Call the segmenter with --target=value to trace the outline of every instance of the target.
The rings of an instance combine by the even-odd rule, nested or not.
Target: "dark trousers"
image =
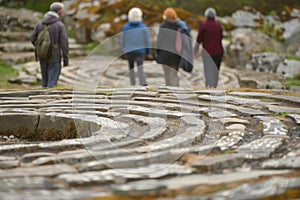
[[[220,70],[220,66],[222,61],[222,56],[211,56],[212,59],[216,66],[218,70]]]
[[[146,79],[143,68],[143,64],[145,57],[145,55],[143,54],[131,53],[127,53],[126,55],[127,61],[128,59],[129,69],[130,70],[129,72],[131,85],[136,85],[135,74],[134,65],[135,67],[135,61],[137,65],[139,81],[140,85],[145,86],[147,85]]]
[[[61,71],[61,63],[59,62],[55,63],[41,62],[40,65],[41,72],[42,78],[42,87],[49,87],[47,88],[56,87],[57,85],[57,84]]]
[[[203,58],[204,70],[205,79],[205,83],[206,87],[211,87],[216,88],[218,84],[219,74],[220,67],[222,60],[222,55],[218,56],[209,56],[205,55],[201,58]]]

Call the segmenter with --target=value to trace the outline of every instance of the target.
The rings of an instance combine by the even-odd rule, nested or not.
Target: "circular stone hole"
[[[65,139],[71,139],[79,137],[75,124],[75,120],[70,118],[55,116],[39,114],[4,114],[6,113],[0,115],[0,135],[8,137],[12,135],[18,138],[23,139],[29,141],[57,141]],[[92,122],[87,122],[83,121],[86,127],[97,126]],[[91,135],[90,130],[85,134],[80,134],[80,137],[87,137]]]

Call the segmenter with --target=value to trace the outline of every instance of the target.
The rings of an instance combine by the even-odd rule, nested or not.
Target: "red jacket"
[[[197,43],[200,44],[202,43],[203,48],[207,51],[208,54],[212,56],[219,55],[223,55],[223,49],[222,45],[223,31],[222,27],[219,22],[218,22],[214,19],[208,19],[202,23],[199,28],[198,33],[197,39]],[[198,47],[200,46],[196,44],[195,48],[200,48]]]

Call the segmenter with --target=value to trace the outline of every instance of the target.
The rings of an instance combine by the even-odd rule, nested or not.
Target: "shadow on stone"
[[[65,139],[73,139],[79,137],[77,132],[75,123],[74,119],[67,118],[61,117],[57,117],[42,115],[16,115],[13,114],[9,115],[5,115],[0,117],[1,124],[0,127],[0,135],[4,136],[8,136],[8,137],[12,135],[17,138],[26,140],[31,142],[34,141],[57,141]]]

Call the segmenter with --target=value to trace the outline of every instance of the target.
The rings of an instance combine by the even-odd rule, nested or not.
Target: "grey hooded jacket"
[[[62,55],[63,57],[63,66],[68,66],[69,64],[69,49],[68,38],[65,26],[64,25],[59,19],[59,17],[57,13],[52,11],[48,11],[45,16],[36,26],[32,33],[31,37],[31,41],[33,45],[34,45],[39,33],[43,30],[43,24],[47,24],[45,25],[51,24],[51,25],[48,30],[49,30],[51,40],[53,40],[50,42],[56,46],[53,49],[52,54],[50,58],[46,60],[38,58],[36,59],[41,61],[42,62],[47,62],[52,63],[61,62]]]

